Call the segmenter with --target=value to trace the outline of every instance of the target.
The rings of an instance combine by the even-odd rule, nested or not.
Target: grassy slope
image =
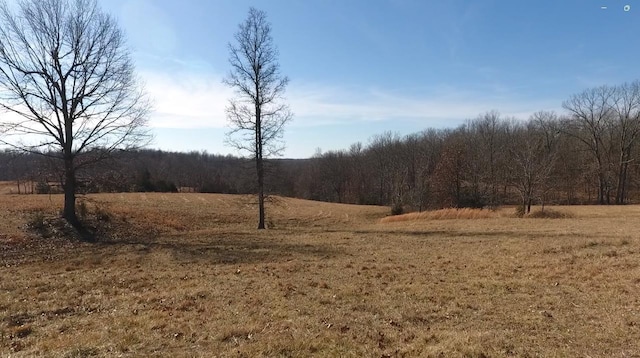
[[[254,231],[255,217],[251,197],[195,194],[112,194],[91,196],[90,210],[97,204],[134,230],[135,235],[110,244],[38,245],[24,238],[19,229],[28,216],[23,213],[40,208],[56,213],[61,197],[0,195],[0,324],[0,356],[206,356],[371,356],[640,356],[640,267],[640,241],[636,236],[640,206],[562,208],[575,214],[573,219],[516,219],[503,216],[476,220],[444,220],[379,223],[388,209],[281,199],[270,211],[274,229],[263,232]],[[31,250],[20,251],[26,241]]]

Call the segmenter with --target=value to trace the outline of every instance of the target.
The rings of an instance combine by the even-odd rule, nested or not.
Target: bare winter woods
[[[601,204],[623,204],[640,200],[640,170],[637,159],[640,155],[640,82],[588,89],[572,96],[563,103],[562,113],[538,112],[526,120],[507,117],[496,111],[484,113],[456,128],[432,129],[402,137],[390,132],[377,135],[366,144],[356,143],[345,149],[317,153],[313,158],[297,160],[266,160],[266,168],[270,173],[265,184],[268,193],[316,200],[346,203],[388,205],[396,212],[447,207],[495,207],[505,204],[520,204],[527,210],[531,205],[596,203]],[[227,193],[255,193],[253,165],[242,159],[198,152],[174,153],[147,150],[124,153],[97,168],[90,168],[80,176],[84,191],[165,191],[184,190]],[[63,173],[52,172],[54,167],[39,158],[5,152],[0,159],[2,180],[14,179],[41,182],[35,189],[50,190]]]
[[[588,203],[609,204],[623,204],[638,198],[638,136],[640,132],[640,81],[614,86],[604,86],[586,90],[573,96],[563,103],[564,113],[538,112],[526,120],[505,117],[494,111],[483,114],[454,129],[429,129],[423,132],[403,137],[387,133],[374,137],[368,145],[354,144],[349,149],[318,154],[298,178],[300,185],[298,195],[313,199],[353,203],[391,205],[397,213],[408,208],[414,210],[448,207],[493,207],[503,204],[522,204],[527,212],[533,204],[557,203],[568,204]]]

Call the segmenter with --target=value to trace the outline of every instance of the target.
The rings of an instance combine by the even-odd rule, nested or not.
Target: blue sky
[[[286,158],[310,157],[319,147],[323,150],[346,148],[357,141],[365,143],[374,135],[387,131],[409,134],[428,128],[454,127],[487,111],[497,110],[504,115],[524,119],[537,110],[561,110],[562,101],[586,88],[607,84],[612,85],[639,79],[640,0],[563,0],[511,1],[471,0],[467,1],[377,0],[100,0],[103,9],[115,16],[126,33],[139,75],[155,105],[149,122],[156,137],[151,147],[177,151],[206,150],[210,153],[239,154],[223,144],[227,125],[224,109],[233,92],[220,82],[229,70],[227,46],[251,6],[266,11],[273,28],[274,40],[279,49],[281,70],[292,80],[285,95],[295,116],[285,132]],[[630,4],[629,12],[622,8]]]

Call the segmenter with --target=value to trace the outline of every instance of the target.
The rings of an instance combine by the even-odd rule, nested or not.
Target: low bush
[[[556,210],[550,209],[541,210],[533,211],[524,216],[527,218],[540,219],[538,218],[545,219],[553,219],[574,218],[573,214]]]
[[[46,215],[41,211],[38,211],[31,213],[27,220],[26,226],[28,230],[37,233],[42,234],[46,232],[49,225],[48,226]]]
[[[394,204],[391,209],[391,215],[395,215],[394,216],[403,214],[404,212],[403,206],[400,204]]]
[[[419,212],[415,212],[402,215],[398,215],[386,217],[380,220],[383,223],[407,221],[422,220],[436,220],[459,219],[482,219],[494,217],[496,215],[492,211],[483,209],[465,208],[451,208],[447,209],[444,209],[432,211]]]

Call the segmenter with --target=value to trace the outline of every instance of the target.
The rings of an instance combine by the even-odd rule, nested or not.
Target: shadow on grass
[[[123,248],[128,251],[144,256],[159,253],[168,253],[177,261],[181,263],[237,264],[244,263],[254,263],[273,262],[305,257],[313,257],[328,259],[343,254],[343,250],[337,249],[327,244],[308,244],[283,242],[256,234],[235,232],[194,239],[186,238],[182,240],[180,236],[168,237],[162,237],[154,240],[144,239],[126,239],[101,241],[94,245],[111,251],[115,248]]]
[[[167,254],[179,263],[231,264],[242,263],[274,262],[305,257],[330,258],[342,254],[342,250],[332,247],[328,244],[313,244],[297,243],[293,232],[262,232],[240,229],[204,234],[185,231],[179,234],[162,234],[151,225],[131,222],[114,217],[110,217],[99,220],[83,221],[84,227],[74,228],[59,217],[49,218],[38,212],[27,229],[31,233],[32,239],[13,245],[4,245],[0,242],[0,263],[4,265],[13,265],[40,261],[59,262],[86,258],[105,259],[115,255],[131,253],[135,255],[148,256],[152,253]]]
[[[323,232],[365,235],[383,235],[406,236],[413,236],[421,238],[444,237],[453,239],[458,238],[506,238],[535,239],[549,235],[545,233],[526,232],[515,230],[509,231],[505,230],[497,231],[470,231],[448,230],[404,230],[400,229],[396,230],[336,230],[330,229]],[[560,238],[585,238],[598,237],[598,235],[592,234],[566,232],[568,233],[552,233],[553,237]]]

